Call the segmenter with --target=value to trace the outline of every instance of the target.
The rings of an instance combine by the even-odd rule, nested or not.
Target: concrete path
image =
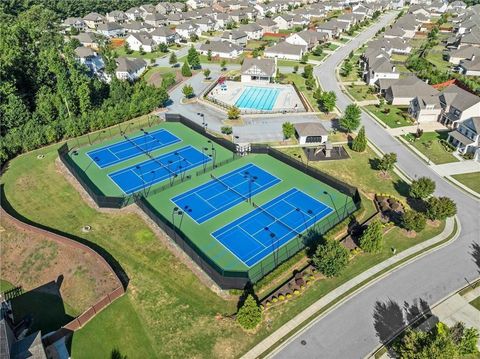
[[[455,162],[438,165],[431,165],[432,169],[440,175],[443,176],[449,176],[457,174],[480,172],[480,163],[473,160],[464,160],[461,162]]]
[[[428,122],[426,123],[421,123],[418,127],[417,125],[407,126],[395,128],[391,128],[387,129],[388,133],[393,136],[400,136],[405,135],[411,133],[416,133],[418,128],[421,128],[424,132],[445,131],[451,130],[439,122]]]
[[[458,207],[458,215],[462,228],[459,238],[450,244],[390,274],[342,304],[282,345],[280,352],[276,353],[275,358],[338,358],[347,359],[364,357],[380,344],[389,331],[393,334],[397,328],[387,328],[382,334],[376,326],[377,322],[374,315],[379,315],[378,308],[391,302],[401,309],[405,303],[414,303],[421,299],[432,305],[465,285],[465,280],[472,281],[479,277],[479,269],[473,257],[473,245],[480,242],[480,223],[478,215],[480,211],[480,201],[474,199],[441,177],[367,114],[363,111],[362,120],[369,140],[384,153],[391,152],[397,153],[398,167],[411,178],[426,176],[431,178],[437,183],[436,195],[448,196],[456,202]],[[394,20],[396,13],[390,13],[381,17],[374,26],[366,30],[353,40],[333,54],[320,66],[313,69],[324,90],[337,93],[337,106],[342,111],[352,102],[341,90],[336,78],[335,69],[350,52],[360,47],[382,27]]]

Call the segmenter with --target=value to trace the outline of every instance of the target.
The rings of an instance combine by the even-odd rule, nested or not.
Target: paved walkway
[[[372,267],[349,281],[331,291],[277,330],[253,348],[243,356],[243,359],[253,359],[259,356],[289,333],[330,303],[354,288],[371,277],[377,275],[382,271],[391,266],[403,260],[413,254],[422,251],[431,246],[446,239],[453,231],[454,227],[454,222],[453,218],[449,218],[442,233],[431,239],[409,248]],[[312,321],[307,328],[321,319],[326,313]],[[361,288],[351,294],[354,295],[363,289]],[[274,356],[279,350],[275,350],[270,356]]]
[[[417,128],[420,127],[425,132],[444,131],[448,131],[449,129],[439,122],[426,122],[428,123],[423,123],[419,126],[415,125],[395,128],[391,128],[387,129],[387,131],[390,135],[395,136],[399,136],[404,135],[410,133],[415,133],[417,132]]]
[[[461,162],[455,162],[438,165],[431,165],[431,168],[441,176],[449,176],[457,174],[480,172],[480,163],[473,160],[465,160]]]

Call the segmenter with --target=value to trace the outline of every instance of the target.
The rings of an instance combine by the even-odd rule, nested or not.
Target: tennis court
[[[184,176],[186,171],[207,163],[212,160],[209,156],[199,151],[195,148],[191,146],[187,146],[180,149],[156,157],[152,157],[148,160],[112,173],[108,175],[125,194],[131,194],[169,178],[172,179],[179,176]]]
[[[178,137],[174,135],[170,132],[164,129],[161,129],[151,132],[144,131],[141,135],[131,138],[124,136],[125,140],[112,144],[87,152],[87,154],[101,169],[124,161],[131,158],[162,148],[181,141]]]
[[[264,205],[258,206],[252,211],[214,232],[212,236],[216,239],[247,266],[252,266],[288,242],[301,234],[331,213],[333,209],[298,189],[292,188]]]
[[[281,180],[256,165],[250,163],[244,166],[219,177],[212,177],[212,180],[171,199],[173,202],[199,224],[208,220],[244,201],[251,199],[256,194],[260,193],[281,181]]]

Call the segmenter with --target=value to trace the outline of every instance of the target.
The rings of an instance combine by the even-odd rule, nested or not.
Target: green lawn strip
[[[16,287],[15,285],[6,280],[2,279],[0,279],[0,293],[3,293]]]
[[[391,59],[393,61],[398,61],[403,63],[408,59],[408,55],[400,54],[392,54]]]
[[[265,357],[280,345],[293,336],[312,321],[322,314],[353,293],[375,279],[409,261],[414,258],[443,244],[446,243],[454,237],[457,231],[457,224],[455,220],[453,232],[445,239],[408,256],[375,274],[358,284],[329,303],[313,315],[298,326],[266,351],[260,355],[260,359]],[[347,275],[347,270],[348,272],[352,265],[351,263],[343,273],[339,277],[332,279],[326,279],[329,280],[337,280]],[[351,278],[345,279],[336,285],[336,288],[355,276],[354,274]],[[377,263],[372,263],[369,268],[379,263],[389,258],[385,258]],[[436,235],[443,231],[443,226],[440,226],[441,230]],[[420,243],[420,242],[409,245],[411,246]],[[398,252],[399,247],[396,247]],[[320,296],[315,299],[318,300]],[[366,270],[366,267],[362,272]],[[361,272],[356,274],[360,274]]]
[[[305,66],[305,65],[300,63],[299,61],[291,60],[284,60],[280,59],[278,60],[277,61],[277,66],[281,66],[290,67],[299,66],[299,68]]]
[[[448,72],[451,68],[452,64],[447,61],[443,59],[443,54],[440,52],[435,52],[432,50],[427,53],[426,59],[431,63],[439,70],[443,72]]]
[[[241,63],[245,56],[245,53],[242,53],[241,55],[236,58],[218,58],[214,57],[213,56],[211,60],[208,60],[208,56],[206,55],[199,55],[200,61],[200,63],[205,64],[218,64],[218,65],[223,61],[224,61],[228,64],[241,64]],[[187,62],[187,56],[184,56],[177,59],[178,63],[183,64],[186,60]]]
[[[344,44],[350,41],[350,39],[343,37],[341,37],[338,41]]]
[[[126,140],[117,132],[113,131],[112,133],[115,137],[91,146],[82,147],[78,149],[78,155],[71,154],[71,157],[84,172],[86,176],[91,179],[98,188],[100,193],[109,196],[123,196],[122,190],[113,183],[108,174],[151,159],[145,154],[132,158],[102,169],[97,166],[86,153],[94,149],[103,147],[110,144]],[[166,122],[148,129],[151,132],[161,128],[165,128],[183,141],[152,151],[151,155],[155,157],[180,149],[186,146],[191,145],[200,151],[207,145],[207,139],[196,132],[178,123],[170,123]],[[216,150],[217,162],[223,161],[232,156],[231,152],[220,146],[213,144]],[[168,183],[169,179],[166,179],[152,186],[152,190]],[[192,174],[199,170],[203,166],[200,165],[188,171],[187,174]],[[131,138],[142,134],[141,130],[128,135]],[[208,144],[209,149],[211,144]]]
[[[320,111],[317,101],[313,98],[313,94],[312,91],[307,89],[305,83],[305,78],[299,73],[293,74],[295,73],[287,73],[289,74],[285,74],[285,79],[288,81],[295,83],[296,86],[301,93],[303,93],[307,100],[310,104],[313,107],[314,111]]]
[[[169,73],[174,74],[175,76],[176,71],[174,68],[170,67],[151,67],[151,68],[147,70],[143,76],[144,76],[147,81],[151,78],[152,75],[156,73],[160,73],[162,76],[162,77]]]
[[[376,100],[377,96],[373,93],[370,93],[371,89],[369,86],[365,85],[346,85],[345,87],[351,96],[357,101]]]
[[[416,140],[412,140],[412,135],[403,135],[402,137],[406,140],[416,149],[428,158],[432,162],[435,164],[441,164],[454,162],[458,162],[458,159],[451,153],[447,151],[439,141],[442,140],[446,140],[448,136],[448,131],[438,131],[434,132],[425,132],[420,139]]]
[[[472,173],[468,173],[455,175],[452,175],[452,177],[464,185],[468,187],[474,191],[480,194],[480,172],[476,172]]]
[[[318,55],[309,54],[308,59],[308,60],[319,61],[319,62],[323,60],[328,54],[324,52],[321,55],[317,56]]]
[[[330,43],[325,47],[329,50],[334,51],[340,47],[341,46],[331,43]]]
[[[364,107],[376,116],[380,120],[386,125],[391,128],[395,128],[407,126],[412,126],[414,123],[412,119],[408,115],[407,108],[405,107],[386,104],[381,107],[377,107],[376,105],[369,105]],[[385,111],[387,108],[389,111],[387,114]]]
[[[470,304],[476,308],[476,309],[480,311],[480,296],[476,298],[469,303]]]

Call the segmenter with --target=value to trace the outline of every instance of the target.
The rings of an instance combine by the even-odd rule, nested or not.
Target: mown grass
[[[479,296],[469,303],[470,304],[480,311],[480,296]]]
[[[365,101],[376,100],[377,98],[375,94],[371,92],[371,88],[369,86],[365,85],[347,85],[346,88],[350,95],[357,101]],[[352,69],[352,73],[354,72]]]
[[[375,105],[369,105],[365,107],[376,116],[380,120],[390,128],[395,128],[407,126],[411,126],[414,124],[412,119],[407,116],[408,113],[406,108],[387,104],[379,107]],[[388,112],[385,110],[389,110]]]
[[[434,132],[428,132],[424,133],[420,139],[416,140],[412,140],[411,135],[404,135],[403,137],[411,143],[411,145],[428,158],[428,160],[436,164],[442,164],[454,162],[458,162],[458,159],[450,152],[446,150],[440,141],[442,140],[446,140],[448,136],[448,131],[436,131]]]
[[[480,172],[475,172],[473,173],[469,173],[454,175],[452,177],[474,191],[480,194]]]
[[[4,292],[12,289],[15,288],[15,285],[6,280],[2,279],[0,279],[0,293],[2,293]]]

